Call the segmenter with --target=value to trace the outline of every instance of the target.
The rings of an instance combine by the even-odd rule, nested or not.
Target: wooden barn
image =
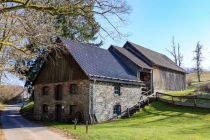
[[[152,92],[161,91],[169,91],[184,90],[186,85],[186,74],[185,70],[178,66],[171,60],[165,55],[154,51],[143,47],[139,45],[130,42],[126,42],[123,48],[112,46],[108,49],[112,52],[119,57],[124,60],[125,64],[133,70],[139,78],[139,80],[144,81],[147,87],[147,90],[152,90]]]
[[[185,89],[185,71],[173,63],[169,58],[164,55],[142,47],[133,43],[127,42],[122,48],[114,46],[112,46],[107,50],[94,46],[60,38],[58,39],[59,43],[64,49],[60,52],[58,56],[53,51],[50,56],[54,58],[53,61],[46,61],[43,65],[39,73],[33,83],[34,89],[34,117],[38,120],[43,119],[59,121],[71,121],[76,118],[81,122],[88,121],[91,123],[95,123],[109,120],[120,117],[122,113],[139,105],[142,100],[147,99],[148,95],[157,92],[155,91],[172,90],[181,90]]]

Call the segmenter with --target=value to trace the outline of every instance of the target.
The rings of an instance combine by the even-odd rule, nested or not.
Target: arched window
[[[121,105],[118,104],[114,106],[114,114],[119,115],[121,114]]]
[[[46,113],[44,114],[48,113],[48,105],[44,104],[42,107],[42,110],[43,114]]]

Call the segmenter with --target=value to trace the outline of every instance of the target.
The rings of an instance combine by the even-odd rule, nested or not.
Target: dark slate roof
[[[115,46],[112,45],[113,49],[114,48],[120,53],[124,56],[126,57],[138,66],[144,68],[148,69],[152,69],[152,67],[151,67],[147,64],[137,57],[132,53],[126,49],[124,48],[122,48]]]
[[[137,78],[134,73],[130,72],[128,68],[121,63],[118,59],[107,50],[97,47],[87,44],[80,43],[75,41],[63,39],[64,38],[60,38],[62,42],[67,48],[69,52],[77,62],[85,73],[91,78],[95,77],[103,79],[108,79],[125,81],[136,82],[142,82],[137,79]]]
[[[128,43],[147,58],[148,59],[155,65],[171,69],[177,71],[186,73],[185,72],[185,70],[178,66],[170,59],[165,55],[154,51],[143,47],[141,46],[131,42],[126,42]]]

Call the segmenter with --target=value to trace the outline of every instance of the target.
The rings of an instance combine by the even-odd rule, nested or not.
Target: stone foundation
[[[69,112],[69,106],[72,105],[76,105],[76,110],[77,112],[81,112],[84,121],[89,119],[88,112],[88,104],[89,100],[88,95],[89,82],[86,80],[82,80],[84,81],[78,81],[66,82],[49,84],[37,85],[34,86],[34,103],[35,101],[34,108],[34,114],[35,119],[40,120],[42,119],[43,115],[42,111],[42,107],[44,104],[48,105],[48,114],[49,120],[54,120],[55,118],[55,106],[58,104],[62,105],[62,112],[61,116],[63,121],[67,120],[68,121],[74,118],[74,115],[70,115]],[[62,95],[63,99],[58,101],[59,100],[55,100],[54,96],[55,92],[55,86],[59,84],[62,85]],[[78,90],[77,94],[70,94],[70,89],[69,91],[70,84],[77,84],[78,86]],[[44,86],[48,86],[49,88],[49,95],[42,95],[42,89]]]
[[[48,106],[48,111],[47,115],[49,120],[55,120],[55,105],[62,105],[62,111],[61,115],[62,121],[68,121],[72,120],[76,116],[68,114],[70,113],[69,105],[76,105],[76,111],[81,113],[84,121],[89,121],[90,123],[94,123],[93,119],[97,119],[97,122],[107,121],[115,116],[114,111],[114,106],[118,104],[121,106],[121,112],[125,111],[126,109],[131,107],[137,104],[142,94],[141,85],[136,85],[120,84],[121,95],[115,95],[114,90],[115,83],[102,82],[94,81],[96,82],[85,80],[77,81],[57,83],[41,85],[35,85],[34,88],[35,93],[34,94],[35,105],[34,108],[34,114],[35,119],[40,120],[44,117],[42,108],[44,104]],[[63,99],[59,101],[55,100],[54,94],[55,94],[55,85],[62,85],[62,94]],[[70,94],[69,89],[70,84],[78,84],[78,90],[77,94]],[[42,95],[42,89],[45,85],[49,87],[49,95]]]

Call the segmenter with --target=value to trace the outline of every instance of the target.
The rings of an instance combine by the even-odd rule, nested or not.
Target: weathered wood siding
[[[178,72],[164,68],[158,67],[154,67],[153,72],[153,82],[154,90],[157,91],[170,91],[183,90],[185,89],[185,85],[186,77],[184,73]]]
[[[69,81],[74,80],[82,80],[87,79],[87,77],[80,67],[73,58],[73,57],[68,54],[64,54],[59,57],[55,58],[55,60],[54,61],[50,60],[46,61],[39,74],[36,80],[35,81],[34,85],[38,84],[42,84],[53,83]]]

